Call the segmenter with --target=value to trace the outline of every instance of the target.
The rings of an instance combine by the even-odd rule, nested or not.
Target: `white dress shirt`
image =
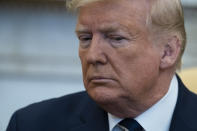
[[[145,130],[146,131],[169,131],[171,121],[172,117],[175,107],[177,101],[178,93],[178,82],[176,76],[173,76],[169,89],[165,96],[161,99],[155,104],[147,110],[135,118],[134,118]],[[113,114],[108,113],[108,118],[110,131],[122,131],[116,126],[122,119],[112,115]]]

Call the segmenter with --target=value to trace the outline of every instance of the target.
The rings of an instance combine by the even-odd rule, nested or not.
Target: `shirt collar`
[[[112,131],[112,130],[122,119],[115,116],[109,113],[108,112],[108,116],[109,126],[110,130],[108,131]]]
[[[176,76],[174,75],[172,80],[171,81],[169,89],[165,96],[163,97],[155,104],[147,110],[135,118],[136,121],[147,131],[154,131],[159,129],[161,131],[168,131],[170,126],[171,121],[175,106],[177,101],[178,93],[178,82]],[[112,115],[113,114],[108,113],[108,118],[110,131],[112,131],[112,130],[122,119]]]

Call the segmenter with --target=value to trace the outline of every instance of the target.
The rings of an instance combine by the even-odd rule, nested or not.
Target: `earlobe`
[[[181,45],[180,40],[176,37],[178,36],[173,36],[172,38],[168,40],[168,41],[164,46],[162,52],[161,60],[160,64],[160,68],[163,69],[169,68],[170,67],[174,67],[172,66],[176,65],[176,63],[180,53]]]

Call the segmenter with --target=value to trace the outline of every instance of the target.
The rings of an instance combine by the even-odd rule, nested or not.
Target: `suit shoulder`
[[[195,93],[188,90],[186,93],[187,97],[184,98],[185,99],[185,105],[188,105],[188,107],[192,107],[190,108],[190,111],[191,109],[196,110],[197,109],[197,94],[194,93]],[[197,113],[195,113],[197,117]],[[191,105],[189,106],[189,105]],[[196,112],[196,111],[195,112]]]
[[[43,101],[31,104],[19,110],[19,112],[22,111],[39,111],[37,112],[47,109],[48,111],[51,110],[57,110],[58,108],[62,108],[64,109],[68,107],[69,105],[69,108],[82,104],[84,100],[85,101],[89,99],[89,98],[86,92],[84,91],[85,92],[80,92],[66,95],[61,97],[49,99],[47,100],[43,100]]]
[[[86,92],[80,92],[78,93],[71,94],[64,96],[60,97],[42,101],[37,103],[32,104],[19,110],[15,112],[10,121],[7,131],[11,131],[15,129],[12,128],[16,128],[21,131],[44,131],[42,130],[52,131],[56,130],[61,131],[64,129],[67,129],[71,127],[80,121],[79,119],[80,113],[84,111],[89,104],[94,104],[94,103],[89,97]]]
[[[91,101],[89,97],[86,92],[80,92],[78,93],[71,94],[64,96],[60,97],[42,101],[37,103],[32,104],[28,106],[18,110],[15,114],[17,114],[19,121],[23,122],[32,121],[32,122],[37,121],[44,121],[57,118],[61,118],[63,115],[68,117],[65,118],[69,119],[69,117],[72,117],[78,115],[80,111],[81,110],[83,109],[86,103],[88,103],[88,101]]]

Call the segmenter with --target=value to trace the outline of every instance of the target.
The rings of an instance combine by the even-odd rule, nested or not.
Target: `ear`
[[[172,36],[164,46],[162,52],[161,62],[160,65],[160,69],[165,69],[171,67],[175,65],[177,60],[178,59],[181,48],[181,44],[180,41],[177,36],[173,36],[173,38]]]

